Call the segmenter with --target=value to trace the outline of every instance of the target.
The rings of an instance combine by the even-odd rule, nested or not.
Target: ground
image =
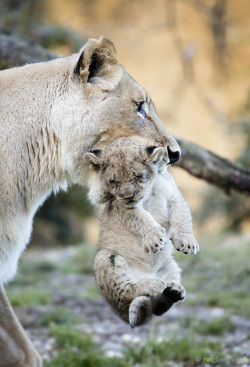
[[[200,239],[201,252],[194,257],[175,252],[176,258],[182,269],[183,284],[187,292],[187,300],[174,307],[162,317],[156,317],[147,325],[132,330],[115,315],[100,296],[96,286],[92,271],[92,264],[95,247],[86,244],[75,247],[51,250],[47,249],[29,249],[21,261],[19,273],[14,282],[7,287],[9,297],[22,323],[45,361],[45,367],[132,367],[203,366],[250,366],[250,277],[249,248],[250,238],[246,235],[224,233],[211,235]]]

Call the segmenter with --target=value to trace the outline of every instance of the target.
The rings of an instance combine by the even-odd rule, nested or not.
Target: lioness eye
[[[109,181],[110,184],[115,184],[116,182],[116,181],[112,179],[110,180]]]
[[[143,105],[145,102],[146,101],[142,101],[140,102],[136,102],[137,109],[137,113],[138,112],[144,116],[142,117],[146,117],[146,113],[143,107]]]

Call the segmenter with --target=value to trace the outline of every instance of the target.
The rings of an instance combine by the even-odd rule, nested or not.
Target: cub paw
[[[157,295],[162,292],[166,288],[166,284],[165,282],[158,278],[144,278],[137,283],[137,289],[136,296],[143,296],[152,297]]]
[[[184,300],[186,295],[186,292],[184,288],[181,284],[173,282],[167,282],[166,285],[167,285],[163,292],[164,296],[165,296],[171,299],[173,302],[177,302],[181,300]]]
[[[167,242],[167,238],[166,231],[163,227],[159,226],[158,227],[154,227],[148,232],[147,232],[143,238],[143,244],[145,252],[151,252],[156,253],[162,250],[164,246],[165,246]]]
[[[187,236],[189,235],[176,235],[174,234],[170,236],[170,238],[176,250],[179,251],[183,252],[185,254],[196,254],[199,250],[199,246],[196,240],[193,235]]]

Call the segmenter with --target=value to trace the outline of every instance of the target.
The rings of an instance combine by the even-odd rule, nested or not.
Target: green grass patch
[[[131,366],[138,365],[142,367],[165,367],[171,365],[173,361],[183,363],[183,365],[191,367],[200,365],[201,360],[212,355],[212,354],[217,356],[217,358],[223,358],[222,347],[219,342],[212,342],[205,340],[199,341],[191,334],[181,338],[174,337],[168,340],[158,343],[153,341],[149,342],[143,347],[141,349],[131,348],[126,351],[126,359],[130,362]]]
[[[33,285],[37,287],[38,285],[42,284],[46,284],[49,278],[51,272],[55,271],[57,269],[57,265],[55,263],[43,261],[32,261],[28,258],[23,258],[20,262],[18,269],[18,273],[13,283],[9,284],[8,287],[27,286]]]
[[[107,357],[97,344],[93,340],[90,335],[85,335],[78,331],[64,326],[53,326],[50,331],[50,335],[55,338],[58,351],[58,355],[52,358],[53,359],[45,363],[45,367],[131,367],[135,366],[146,367],[164,367],[172,365],[172,361],[177,362],[184,363],[184,366],[194,367],[200,365],[200,361],[204,358],[208,358],[214,355],[218,358],[223,358],[222,345],[218,342],[211,342],[206,339],[201,340],[197,340],[193,334],[180,338],[174,337],[169,340],[159,342],[149,341],[143,348],[129,348],[124,351],[124,358],[111,358]]]
[[[100,348],[93,340],[90,335],[85,335],[78,331],[64,326],[56,326],[51,328],[50,335],[55,338],[58,350],[58,355],[54,357],[49,361],[45,363],[45,367],[130,367],[123,359],[117,358],[112,358],[106,357],[102,350]]]
[[[52,296],[49,292],[32,289],[28,289],[28,290],[23,289],[22,291],[16,292],[11,292],[7,291],[8,296],[9,300],[13,307],[16,307],[33,306],[51,304],[52,302]]]
[[[183,326],[196,333],[203,335],[212,335],[221,336],[225,333],[228,332],[232,332],[236,329],[235,325],[229,317],[218,317],[220,318],[215,318],[209,321],[199,320],[196,318],[187,318],[183,320]]]
[[[38,322],[35,324],[38,326],[47,327],[53,325],[70,325],[75,324],[80,320],[70,311],[72,310],[62,308],[57,309],[59,308],[53,310],[45,315],[39,318]]]
[[[200,253],[197,255],[187,256],[175,252],[175,256],[182,269],[182,282],[187,291],[187,300],[187,304],[214,306],[222,307],[233,313],[239,314],[246,317],[250,317],[250,299],[249,295],[250,289],[250,273],[249,250],[249,243],[240,239],[236,246],[234,241],[226,243],[219,243],[223,242],[221,238],[211,237],[210,240],[200,241]],[[194,298],[188,297],[191,292]]]

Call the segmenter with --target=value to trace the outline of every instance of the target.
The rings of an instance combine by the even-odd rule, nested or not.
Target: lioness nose
[[[170,162],[168,163],[171,164],[176,163],[180,158],[180,152],[179,150],[175,151],[171,151],[169,147],[167,149]]]

